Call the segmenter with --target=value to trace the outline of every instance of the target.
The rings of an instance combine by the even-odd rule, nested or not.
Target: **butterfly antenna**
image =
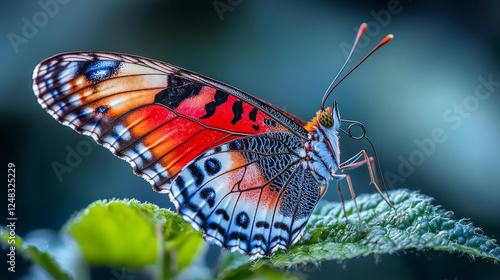
[[[367,23],[362,23],[359,29],[354,43],[347,58],[345,62],[327,89],[322,100],[321,108],[323,111],[324,107],[324,104],[326,100],[331,92],[331,90],[340,74],[341,74],[348,63],[359,41],[367,27]]]
[[[367,27],[366,23],[363,23],[360,27],[354,44],[346,61],[341,69],[334,79],[325,93],[322,102],[321,107],[322,111],[324,108],[324,104],[326,100],[333,90],[349,75],[360,65],[370,56],[378,49],[388,42],[393,39],[394,36],[391,34],[387,35],[375,48],[371,51],[357,64],[338,82],[334,86],[334,83],[349,61],[351,56],[353,53],[360,39]]]

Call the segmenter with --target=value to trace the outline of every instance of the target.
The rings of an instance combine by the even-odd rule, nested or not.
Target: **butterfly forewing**
[[[212,147],[243,136],[270,131],[290,131],[285,126],[249,103],[254,99],[244,100],[234,95],[235,89],[230,92],[202,83],[204,81],[217,82],[201,76],[194,81],[195,74],[174,66],[138,57],[105,53],[77,53],[59,55],[42,62],[34,71],[34,89],[40,103],[54,118],[81,133],[90,135],[100,143],[109,148],[117,155],[129,161],[133,166],[136,173],[155,183],[156,188],[176,174],[193,158]]]
[[[110,53],[63,53],[43,61],[35,70],[33,87],[39,102],[55,119],[81,133],[92,136],[98,143],[110,149],[114,154],[130,163],[135,173],[142,176],[151,183],[156,191],[170,193],[182,215],[204,231],[207,236],[227,248],[236,248],[250,255],[265,255],[279,247],[288,247],[298,238],[319,197],[319,186],[307,168],[300,162],[305,158],[304,143],[308,136],[301,120],[265,102],[227,85],[169,64],[134,56]]]

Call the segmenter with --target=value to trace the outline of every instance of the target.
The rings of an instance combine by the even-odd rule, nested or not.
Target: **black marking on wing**
[[[174,75],[168,75],[168,87],[156,94],[154,101],[157,103],[164,105],[170,108],[175,109],[186,99],[190,98],[199,94],[203,86],[201,84],[197,83],[178,77]]]
[[[275,120],[269,118],[265,118],[264,121],[265,125],[272,127],[276,127],[276,125],[277,125]]]
[[[215,214],[220,215],[222,215],[224,220],[228,221],[229,219],[230,218],[228,214],[225,210],[218,208],[215,212]]]
[[[200,186],[204,179],[204,176],[202,172],[198,167],[197,165],[193,164],[188,166],[188,169],[195,180],[195,184],[198,186]]]
[[[266,229],[270,227],[269,223],[265,221],[260,221],[256,222],[255,226],[258,227],[262,227],[266,228]]]
[[[256,234],[253,236],[253,240],[259,240],[263,241],[264,245],[266,242],[266,241],[265,237],[261,234]],[[261,246],[260,246],[261,248],[263,247]]]
[[[210,158],[206,160],[204,164],[204,167],[207,173],[211,176],[212,176],[219,172],[222,166],[221,162],[218,159],[214,158]]]
[[[249,225],[250,219],[248,214],[244,211],[241,211],[236,217],[236,224],[241,227],[245,229],[247,229]]]
[[[189,194],[188,196],[187,189],[185,187],[185,183],[184,179],[180,176],[179,176],[175,179],[175,183],[180,187],[178,188],[182,190],[181,191],[180,193],[184,200],[184,201],[188,201],[186,200],[189,199]]]
[[[215,200],[216,194],[214,189],[209,187],[204,189],[200,192],[200,197],[206,201],[207,201],[208,204],[210,208],[214,208],[213,207],[215,204]]]
[[[218,90],[216,90],[216,92],[214,96],[214,101],[212,101],[205,105],[205,109],[206,113],[204,116],[200,117],[200,120],[208,118],[214,115],[216,110],[216,107],[221,105],[228,101],[228,93]]]
[[[232,108],[233,118],[230,122],[234,125],[236,125],[236,123],[242,119],[243,111],[243,102],[239,100],[238,100],[234,102]]]
[[[275,222],[274,224],[274,228],[279,229],[281,229],[287,232],[288,233],[290,233],[290,229],[289,226],[282,222]]]
[[[228,240],[227,238],[226,244],[231,240],[240,240],[242,242],[248,242],[249,240],[248,236],[246,234],[238,232],[231,232],[229,235]]]
[[[257,112],[258,112],[257,108],[254,107],[249,113],[249,119],[254,122],[257,120]]]
[[[216,223],[210,223],[207,225],[207,229],[216,229],[218,233],[222,235],[224,238],[225,239],[227,238],[225,230],[223,227]],[[223,241],[221,240],[220,240],[221,242]]]

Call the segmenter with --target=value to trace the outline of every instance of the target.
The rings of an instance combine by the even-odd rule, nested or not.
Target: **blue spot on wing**
[[[94,82],[98,82],[111,77],[116,74],[121,64],[120,62],[116,61],[94,61],[92,62],[87,62],[79,64],[79,73],[85,76],[87,80]]]
[[[102,105],[97,108],[95,110],[96,113],[103,114],[107,113],[107,112],[109,109],[110,108],[105,105]]]
[[[210,158],[205,161],[204,166],[207,173],[211,176],[215,175],[217,173],[221,170],[221,166],[222,166],[220,161],[214,158]]]

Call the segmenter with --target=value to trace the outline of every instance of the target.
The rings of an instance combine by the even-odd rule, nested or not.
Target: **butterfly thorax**
[[[322,178],[317,178],[328,181],[333,173],[338,169],[340,162],[340,152],[338,132],[340,125],[340,118],[336,103],[335,101],[333,108],[329,107],[323,110],[319,110],[316,116],[304,127],[310,132],[309,139],[305,144],[307,152],[306,160],[304,164]]]

